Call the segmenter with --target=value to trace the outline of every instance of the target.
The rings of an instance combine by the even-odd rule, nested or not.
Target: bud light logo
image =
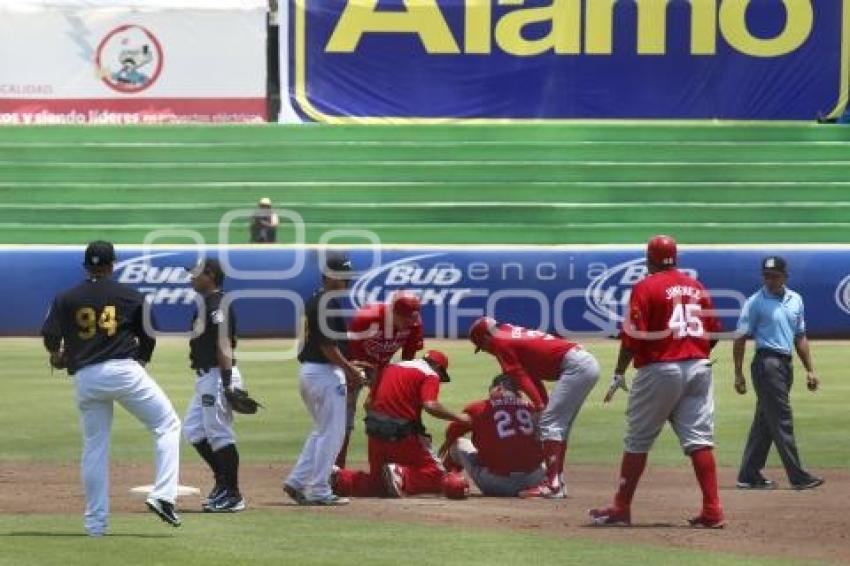
[[[404,290],[418,296],[423,305],[456,305],[465,296],[471,292],[470,288],[455,287],[463,281],[464,274],[462,270],[450,263],[435,263],[422,261],[446,255],[441,253],[412,256],[393,261],[368,271],[354,284],[350,292],[352,304],[358,308],[366,304],[383,302],[390,298],[394,292]]]
[[[161,253],[136,257],[115,264],[115,279],[121,283],[129,285],[146,295],[153,304],[175,305],[180,304],[188,305],[194,303],[195,292],[189,285],[191,276],[183,267],[173,266],[156,266],[152,264],[151,260],[179,255],[174,253]]]
[[[835,302],[839,309],[845,313],[850,315],[850,274],[841,280],[836,288],[834,296]]]

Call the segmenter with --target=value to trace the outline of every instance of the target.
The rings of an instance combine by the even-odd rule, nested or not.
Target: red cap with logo
[[[661,267],[677,265],[677,246],[676,242],[672,237],[664,235],[657,235],[650,239],[647,246],[646,254],[647,260],[650,264]]]
[[[493,331],[498,325],[497,321],[490,317],[479,317],[471,326],[469,332],[469,340],[476,346],[475,353],[481,350],[486,336],[491,335]]]
[[[424,357],[425,360],[430,362],[437,366],[436,370],[440,375],[442,382],[449,382],[450,378],[447,372],[449,364],[448,358],[443,352],[436,350],[429,350]]]
[[[421,306],[418,298],[414,295],[408,292],[399,292],[394,295],[392,303],[393,312],[402,316],[410,316],[420,311]]]

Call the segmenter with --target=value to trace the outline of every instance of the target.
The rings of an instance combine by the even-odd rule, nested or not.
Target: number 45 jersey
[[[522,397],[517,396],[494,394],[488,399],[469,404],[464,410],[471,418],[472,441],[478,452],[478,463],[496,474],[505,475],[515,472],[530,472],[540,467],[543,457],[540,443],[536,434],[532,405]],[[460,437],[469,427],[461,426],[451,430],[457,423],[453,423],[446,435]]]
[[[628,311],[621,334],[622,345],[633,352],[635,368],[658,362],[668,362],[709,358],[710,341],[717,338],[711,334],[721,331],[721,326],[714,314],[713,303],[707,291],[699,281],[676,269],[670,269],[649,275],[633,288]]]
[[[88,279],[75,287],[60,294],[54,299],[42,329],[45,345],[51,350],[56,350],[62,343],[67,356],[69,373],[74,374],[79,368],[113,359],[137,359],[145,362],[149,361],[156,341],[145,333],[143,322],[144,295],[125,285],[106,278],[102,279]]]

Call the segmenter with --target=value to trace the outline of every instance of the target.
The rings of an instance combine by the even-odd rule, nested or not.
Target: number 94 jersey
[[[109,279],[88,279],[75,287],[57,296],[53,301],[42,329],[45,345],[53,352],[63,345],[68,359],[68,371],[72,374],[80,368],[112,359],[123,359],[134,358],[145,362],[149,361],[156,341],[147,335],[143,327],[143,313],[144,295],[127,286]]]
[[[622,345],[633,352],[635,369],[653,363],[708,358],[713,333],[720,332],[721,326],[714,314],[714,307],[708,292],[699,281],[676,269],[670,269],[649,275],[635,286],[632,292],[627,315],[624,320],[621,336]]]

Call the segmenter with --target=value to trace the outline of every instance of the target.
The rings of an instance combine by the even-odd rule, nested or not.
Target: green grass
[[[0,243],[71,243],[106,237],[119,243],[138,243],[154,228],[192,228],[211,244],[219,240],[217,221],[229,210],[251,207],[263,195],[304,217],[307,241],[315,243],[328,228],[373,230],[385,244],[488,244],[635,243],[660,231],[674,234],[681,243],[842,243],[850,240],[846,191],[850,177],[850,129],[809,125],[750,125],[640,124],[492,126],[202,127],[0,128]],[[247,242],[244,220],[229,231],[229,242]],[[292,231],[282,228],[279,241],[292,242]]]
[[[4,394],[0,400],[0,430],[15,431],[0,438],[0,460],[77,461],[80,443],[72,383],[60,372],[50,376],[40,344],[36,339],[4,339],[0,341],[0,358],[5,361]],[[246,462],[294,462],[311,423],[301,402],[297,385],[297,362],[249,362],[239,363],[249,389],[268,407],[256,417],[239,417],[237,427],[241,451]],[[845,348],[833,342],[815,342],[813,355],[823,381],[823,390],[815,395],[808,392],[799,378],[793,393],[797,437],[805,464],[814,468],[850,468],[850,453],[846,449],[846,431],[850,429],[850,383],[844,378]],[[616,465],[622,449],[626,395],[619,395],[609,407],[600,403],[614,364],[616,342],[595,342],[587,345],[602,363],[603,375],[582,411],[572,433],[569,462]],[[717,432],[717,457],[722,466],[737,466],[752,416],[754,397],[752,392],[743,397],[733,393],[730,348],[726,344],[717,347],[715,371]],[[457,410],[468,402],[483,397],[490,377],[498,371],[494,358],[484,354],[474,356],[467,342],[440,342],[451,358],[453,382],[443,387],[442,399]],[[187,345],[177,340],[162,340],[149,370],[162,385],[182,415],[192,391],[194,377],[187,368]],[[148,461],[150,452],[150,439],[142,427],[122,410],[116,410],[112,452],[115,460]],[[672,432],[666,428],[650,458],[657,465],[690,466],[689,462],[682,456]],[[240,342],[240,351],[281,351],[289,341],[244,341]],[[351,452],[354,460],[365,460],[365,436],[359,421]],[[426,421],[438,440],[442,438],[444,426],[430,419]],[[195,462],[196,456],[191,450],[183,450],[184,459]],[[779,465],[774,454],[770,465]]]
[[[395,566],[400,564],[427,565],[488,566],[494,564],[587,564],[646,563],[675,566],[689,562],[704,565],[741,565],[802,564],[797,562],[655,547],[645,545],[600,543],[518,532],[484,530],[471,527],[465,529],[345,519],[322,513],[288,513],[283,519],[279,513],[253,511],[225,521],[219,516],[194,515],[178,532],[165,531],[146,514],[120,516],[113,519],[112,536],[95,540],[79,535],[79,518],[34,516],[12,517],[0,515],[1,565],[88,566],[92,564],[112,564],[153,566],[178,564],[219,565],[255,564],[332,565],[362,564]]]

